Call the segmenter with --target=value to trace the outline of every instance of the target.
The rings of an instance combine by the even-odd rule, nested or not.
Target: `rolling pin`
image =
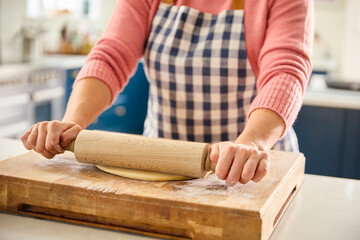
[[[64,148],[74,153],[78,162],[107,166],[135,169],[174,174],[195,178],[204,178],[210,170],[215,172],[215,166],[210,160],[210,145],[205,143],[191,142],[158,138],[153,138],[137,135],[91,130],[82,130],[74,141]]]

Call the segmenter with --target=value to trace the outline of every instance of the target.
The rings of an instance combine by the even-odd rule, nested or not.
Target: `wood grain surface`
[[[145,170],[150,171],[167,173],[195,178],[202,178],[211,170],[215,170],[215,165],[212,164],[209,158],[210,145],[205,143],[191,142],[157,138],[153,138],[129,134],[90,130],[83,130],[77,137],[74,145],[68,147],[75,153],[76,159],[80,162],[106,166]]]
[[[98,169],[93,165],[76,162],[72,153],[67,153],[48,160],[33,152],[22,155],[0,162],[0,210],[15,213],[88,225],[105,228],[141,233],[148,235],[174,239],[268,239],[289,203],[297,191],[303,179],[305,158],[300,154],[273,151],[271,155],[271,165],[268,175],[259,183],[251,182],[245,185],[238,184],[233,187],[228,187],[213,174],[204,179],[199,179],[175,182],[147,182],[128,179],[105,173]]]

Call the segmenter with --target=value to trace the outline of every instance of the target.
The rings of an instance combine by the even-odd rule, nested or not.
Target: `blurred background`
[[[36,122],[57,119],[61,119],[72,88],[73,82],[89,52],[103,31],[112,13],[116,0],[0,0],[0,138],[19,138],[26,129]],[[300,149],[307,157],[306,172],[324,175],[360,179],[360,73],[360,0],[315,0],[315,41],[313,55],[313,72],[308,89],[305,95],[304,104],[294,127],[299,139]],[[139,68],[124,91],[119,95],[114,104],[89,126],[89,129],[98,129],[141,134],[146,111],[148,92],[148,85],[140,61]]]

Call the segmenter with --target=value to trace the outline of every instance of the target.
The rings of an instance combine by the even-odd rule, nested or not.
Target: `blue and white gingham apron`
[[[144,54],[145,64],[145,71],[150,85],[147,116],[145,121],[144,132],[145,136],[211,143],[223,141],[234,141],[243,130],[250,105],[256,94],[256,80],[246,54],[243,21],[244,23],[244,10],[234,10],[224,11],[219,14],[206,13],[184,6],[176,6],[169,4],[161,3],[153,20],[150,35],[147,42]],[[288,151],[297,151],[298,147],[295,132],[291,129],[273,148]]]

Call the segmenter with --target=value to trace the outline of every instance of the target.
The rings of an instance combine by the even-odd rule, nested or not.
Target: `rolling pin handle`
[[[216,166],[210,159],[210,169],[214,174],[215,172]]]
[[[74,150],[75,140],[71,142],[71,143],[64,147],[63,148],[68,151],[74,152]]]
[[[204,171],[205,175],[202,176],[203,178],[207,176],[208,175],[210,171],[214,173],[215,173],[216,166],[210,159],[210,150],[209,150],[205,158],[204,163]]]
[[[209,171],[213,171],[211,172],[215,173],[216,165],[217,164],[215,164],[210,160],[211,146],[208,145],[207,155],[206,156],[205,160],[206,164],[208,167],[209,168],[205,170]]]

